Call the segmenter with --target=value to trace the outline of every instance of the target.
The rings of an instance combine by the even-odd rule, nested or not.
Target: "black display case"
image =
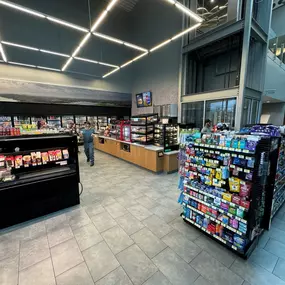
[[[79,185],[80,179],[79,175],[77,137],[76,136],[66,135],[29,135],[17,137],[4,137],[0,138],[0,175],[1,179],[0,184],[0,228],[4,228],[19,223],[63,209],[80,203],[79,196]]]
[[[131,119],[131,134],[132,142],[142,144],[153,144],[154,140],[154,126],[158,121],[158,114],[144,114],[142,115],[132,116]]]
[[[163,147],[165,152],[171,151],[180,149],[179,148],[178,139],[178,125],[176,124],[166,124],[158,123],[160,124],[155,124],[154,135],[154,145]]]

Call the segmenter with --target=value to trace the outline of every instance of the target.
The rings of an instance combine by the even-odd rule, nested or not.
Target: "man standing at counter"
[[[85,124],[85,128],[86,129],[82,130],[82,134],[84,143],[84,151],[87,158],[87,162],[90,162],[90,167],[94,166],[94,148],[93,139],[95,131],[94,130],[91,126],[90,122],[86,122]]]

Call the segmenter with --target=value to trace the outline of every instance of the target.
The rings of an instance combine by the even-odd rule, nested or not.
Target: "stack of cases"
[[[273,149],[272,145],[278,145],[274,139],[270,137],[265,138],[260,136],[242,135],[204,134],[192,133],[192,139],[181,139],[180,151],[179,155],[180,163],[179,171],[180,175],[179,187],[182,191],[180,201],[183,205],[183,218],[244,257],[247,255],[253,242],[264,227],[265,217],[267,177],[269,166],[270,153]]]

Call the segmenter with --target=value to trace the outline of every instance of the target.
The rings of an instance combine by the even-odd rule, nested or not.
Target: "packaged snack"
[[[222,218],[222,223],[226,224],[227,226],[229,222],[229,217],[225,215],[223,215]]]
[[[247,172],[245,177],[246,179],[251,181],[253,178],[253,172],[252,171],[248,173]]]
[[[48,151],[49,159],[49,161],[55,161],[56,159],[55,151],[51,150],[53,151]]]
[[[241,217],[239,218],[244,218],[244,211],[241,209],[239,207],[236,211],[236,216]]]
[[[222,179],[228,179],[229,177],[230,171],[229,173],[229,168],[227,167],[221,167],[222,171]]]
[[[228,193],[223,193],[222,197],[223,197],[224,200],[231,202],[232,200],[232,194]]]
[[[37,165],[37,157],[36,152],[33,152],[32,151],[31,156],[32,165],[35,166]]]
[[[221,224],[220,226],[220,224],[216,224],[216,230],[215,234],[218,235],[219,235],[220,231]]]
[[[247,230],[247,225],[241,222],[239,222],[238,230],[243,233],[246,234]]]
[[[216,207],[220,207],[221,203],[221,199],[217,197],[215,197],[213,202]]]
[[[232,207],[229,207],[229,213],[233,214],[231,215],[236,215],[237,210],[236,212],[236,208]]]
[[[246,243],[245,239],[241,238],[238,234],[234,234],[234,244],[233,242],[234,246],[235,246],[240,249],[243,250],[245,247]]]
[[[232,198],[232,203],[237,204],[235,205],[240,205],[241,199],[239,196],[235,195],[233,195]]]
[[[255,159],[253,158],[249,158],[247,161],[247,167],[250,168],[254,168],[255,163]]]
[[[0,155],[0,167],[4,167],[5,165],[5,156],[4,155]]]
[[[241,200],[240,202],[240,206],[245,207],[243,208],[249,209],[250,205],[250,202],[245,200]]]
[[[206,213],[207,213],[207,209],[208,207],[206,205],[202,204],[201,208],[201,212]]]
[[[248,136],[247,139],[246,145],[245,149],[251,151],[255,151],[257,144],[259,140],[259,137],[255,136]]]
[[[220,207],[221,209],[227,212],[228,212],[229,206],[227,203],[221,202]]]
[[[230,226],[236,229],[238,228],[239,224],[238,220],[234,219],[230,219]]]
[[[60,150],[55,150],[55,156],[56,160],[61,160],[62,158],[62,151]]]
[[[222,186],[221,181],[215,178],[213,178],[212,183],[213,186],[220,187]]]
[[[238,147],[240,149],[245,149],[246,145],[246,139],[245,138],[241,138],[239,142]]]
[[[209,223],[209,219],[208,218],[204,218],[202,226],[207,229]]]
[[[230,191],[232,192],[239,193],[240,191],[240,179],[235,177],[230,177],[229,180]]]
[[[36,152],[36,157],[37,165],[42,165],[42,160],[41,157],[42,159],[41,153],[42,152]]]
[[[239,139],[237,138],[236,138],[232,140],[232,147],[234,148],[238,148],[239,143]]]
[[[239,195],[242,197],[249,197],[251,188],[251,184],[249,183],[241,183],[240,187],[240,191]]]
[[[234,234],[230,231],[224,231],[223,236],[223,238],[227,241],[231,243],[233,243],[233,238]]]
[[[43,164],[47,164],[47,163],[49,160],[49,156],[47,152],[42,152],[44,153],[41,153],[42,158],[42,162]]]
[[[214,209],[211,209],[211,214],[215,219],[218,215],[218,211]]]
[[[217,170],[216,168],[216,173],[215,177],[217,180],[221,180],[222,178],[222,171],[219,167]]]
[[[22,157],[23,159],[22,155],[19,155],[15,156],[15,168],[21,168],[19,167],[23,166],[23,162]]]
[[[69,159],[69,154],[68,149],[64,149],[62,152],[64,160],[65,159]],[[193,148],[194,154],[190,154],[194,156],[195,155],[195,151]]]
[[[23,161],[24,167],[29,167],[31,163],[31,156],[30,155],[27,155],[23,156]]]
[[[6,167],[9,168],[13,168],[15,166],[14,163],[14,156],[6,156],[5,161],[6,159]]]

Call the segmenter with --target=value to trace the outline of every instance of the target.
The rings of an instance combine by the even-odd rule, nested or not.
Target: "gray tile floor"
[[[263,235],[257,248],[248,261],[244,261],[231,252],[205,236],[194,228],[183,222],[179,216],[180,208],[176,201],[179,193],[177,189],[178,174],[164,175],[156,175],[127,163],[97,151],[95,167],[90,168],[85,161],[84,155],[80,153],[80,163],[81,179],[84,186],[84,191],[81,197],[81,205],[0,232],[0,285],[141,285],[250,285],[285,285],[285,206],[281,209],[274,221],[271,230]]]

